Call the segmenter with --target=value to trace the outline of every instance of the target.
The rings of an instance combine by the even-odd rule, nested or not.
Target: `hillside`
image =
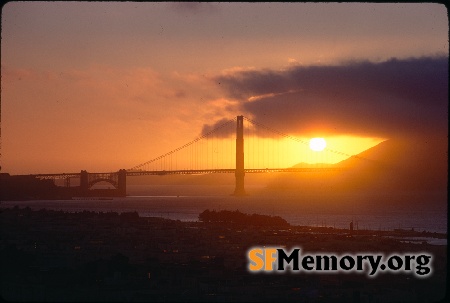
[[[447,143],[441,140],[429,138],[417,138],[413,140],[387,140],[355,156],[333,165],[346,169],[341,172],[307,173],[291,175],[285,174],[278,177],[267,187],[271,191],[301,191],[305,193],[314,193],[319,191],[338,192],[373,190],[404,191],[441,191],[447,189],[448,169]]]

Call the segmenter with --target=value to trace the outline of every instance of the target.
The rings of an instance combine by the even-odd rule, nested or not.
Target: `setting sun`
[[[320,151],[324,150],[326,146],[326,142],[324,138],[312,138],[310,141],[310,149],[314,151]]]

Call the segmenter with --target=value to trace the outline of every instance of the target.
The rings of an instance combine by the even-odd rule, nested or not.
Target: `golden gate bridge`
[[[100,182],[106,182],[114,186],[116,196],[126,196],[126,177],[149,175],[156,175],[230,173],[235,173],[236,185],[234,195],[241,196],[246,194],[244,182],[246,173],[291,172],[297,173],[304,172],[335,171],[344,169],[329,164],[332,158],[338,156],[347,158],[352,156],[326,147],[323,151],[319,152],[311,150],[307,141],[288,135],[243,116],[238,116],[233,119],[227,120],[210,130],[205,132],[199,137],[185,144],[162,155],[128,169],[121,169],[115,172],[99,173],[89,173],[84,170],[78,173],[35,174],[31,176],[41,179],[64,180],[65,187],[71,187],[71,179],[79,179],[80,194],[89,196],[91,187]],[[301,150],[304,157],[302,162],[298,164],[298,155]]]

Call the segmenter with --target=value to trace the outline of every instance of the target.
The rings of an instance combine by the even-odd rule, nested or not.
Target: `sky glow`
[[[448,23],[446,6],[440,4],[422,3],[375,4],[275,3],[36,2],[9,2],[2,7],[1,74],[1,172],[16,174],[89,171],[115,171],[137,165],[167,152],[201,135],[201,131],[223,120],[243,115],[291,135],[307,139],[315,136],[324,137],[333,148],[352,155],[390,137],[435,134],[447,139],[448,87]],[[347,140],[339,142],[335,139],[344,136]]]

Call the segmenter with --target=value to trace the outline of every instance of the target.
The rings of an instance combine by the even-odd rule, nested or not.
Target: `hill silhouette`
[[[433,138],[419,138],[413,139],[393,139],[385,141],[361,153],[357,157],[353,157],[336,164],[338,166],[351,168],[350,181],[362,183],[365,181],[364,186],[392,190],[421,191],[445,190],[447,188],[448,174],[448,165],[447,142]]]
[[[338,193],[352,191],[414,191],[418,192],[429,191],[442,191],[447,189],[448,171],[447,141],[436,138],[417,138],[413,139],[393,139],[385,141],[357,155],[342,161],[332,166],[346,169],[341,172],[322,172],[295,174],[291,175],[286,174],[280,175],[268,185],[268,191],[300,191],[304,193],[314,193],[321,192]]]

